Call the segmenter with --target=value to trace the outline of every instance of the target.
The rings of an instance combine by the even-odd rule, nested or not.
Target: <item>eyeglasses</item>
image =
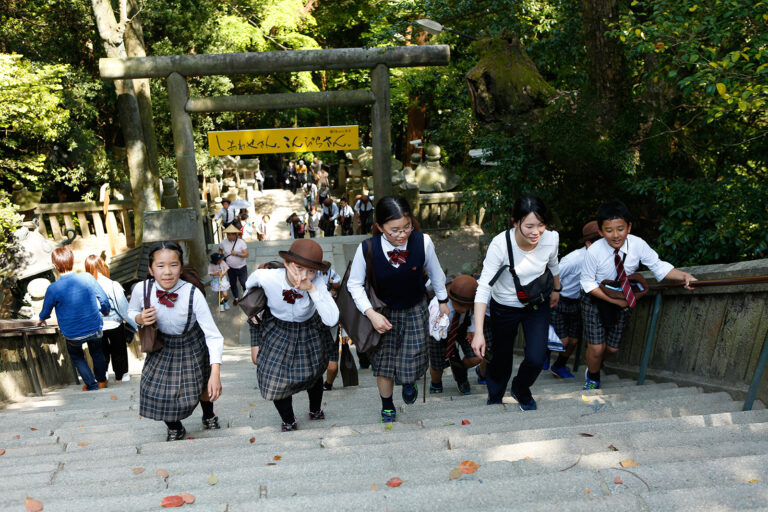
[[[403,229],[393,230],[390,232],[385,232],[388,236],[392,237],[396,237],[400,235],[405,235],[409,234],[413,231],[413,227],[414,226],[410,225]]]

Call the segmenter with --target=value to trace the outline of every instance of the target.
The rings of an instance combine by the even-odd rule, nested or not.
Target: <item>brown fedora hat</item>
[[[459,275],[452,281],[448,287],[448,294],[451,299],[462,304],[471,305],[474,303],[476,290],[477,290],[478,284],[475,278],[469,275]]]
[[[598,225],[597,221],[591,221],[584,225],[582,229],[582,235],[581,242],[592,241],[598,240],[601,236],[598,230]]]
[[[323,251],[320,245],[315,241],[308,239],[300,239],[293,242],[289,251],[279,251],[279,256],[283,258],[286,262],[292,262],[306,268],[310,269],[326,271],[330,267],[330,263],[323,261]]]

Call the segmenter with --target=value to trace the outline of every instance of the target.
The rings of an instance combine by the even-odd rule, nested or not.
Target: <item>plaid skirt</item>
[[[250,318],[246,320],[249,327],[251,347],[259,347],[262,343],[262,328],[261,324],[255,324]]]
[[[426,298],[418,304],[410,308],[394,310],[386,309],[381,313],[392,323],[393,328],[382,335],[377,351],[371,353],[373,375],[389,378],[394,378],[396,384],[413,383],[425,373],[428,363],[427,350],[428,325],[429,317]]]
[[[619,348],[623,334],[628,323],[630,314],[628,309],[621,309],[606,302],[606,306],[611,306],[616,308],[614,322],[606,328],[604,320],[596,303],[601,299],[592,298],[590,295],[582,293],[581,300],[581,311],[583,323],[583,337],[588,344],[599,345],[604,343],[608,346],[617,349]]]
[[[555,308],[551,311],[550,322],[553,326],[557,335],[561,339],[567,337],[576,338],[580,338],[582,334],[582,329],[581,310],[579,304],[579,299],[570,299],[561,297]]]
[[[205,391],[210,375],[209,355],[202,330],[196,322],[193,327],[181,335],[168,335],[158,331],[158,335],[165,345],[160,351],[147,354],[142,372],[140,384],[140,416],[151,419],[166,421],[177,421],[190,416],[197,405],[201,394]]]
[[[436,340],[433,336],[428,336],[429,363],[431,368],[435,370],[443,370],[451,366],[445,356],[447,345],[447,339]],[[466,335],[463,337],[457,337],[457,346],[459,347],[464,358],[476,357],[471,345],[467,340]]]
[[[329,327],[324,325],[317,313],[306,322],[291,322],[277,319],[266,309],[260,326],[261,338],[257,369],[258,384],[263,398],[270,400],[278,400],[308,389],[320,378],[327,368],[330,356],[335,346]]]

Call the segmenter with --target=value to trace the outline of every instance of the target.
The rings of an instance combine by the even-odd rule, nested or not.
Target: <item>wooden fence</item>
[[[118,232],[124,234],[127,247],[133,247],[135,240],[134,234],[133,203],[129,200],[111,201],[105,217],[102,204],[95,202],[78,202],[41,204],[35,209],[35,213],[39,215],[39,232],[44,236],[59,241],[66,238],[66,229],[74,229],[77,235],[87,239],[93,236],[101,237],[106,235],[105,225],[112,225]]]
[[[462,208],[465,201],[465,192],[441,192],[443,193],[418,194],[418,200],[414,202],[414,214],[423,229],[448,229],[469,224],[481,225],[486,211],[482,208],[478,211],[466,211]]]

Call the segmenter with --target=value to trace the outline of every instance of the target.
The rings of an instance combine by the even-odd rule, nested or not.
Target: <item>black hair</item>
[[[241,213],[240,215],[240,219],[243,220],[247,220],[248,216],[248,214],[246,213]]]
[[[603,222],[607,220],[623,219],[629,225],[632,221],[629,210],[625,204],[619,200],[613,200],[602,204],[597,211],[597,220],[599,228],[602,229]]]
[[[552,221],[551,213],[545,204],[539,197],[532,194],[524,194],[515,201],[512,211],[512,223],[521,221],[530,214],[533,213],[537,219],[545,225],[549,225]]]
[[[377,223],[381,226],[385,223],[392,220],[396,220],[406,216],[411,217],[411,209],[406,199],[398,195],[394,195],[392,196],[385,196],[379,200],[375,208],[375,218]]]
[[[209,257],[210,263],[216,265],[223,257],[223,255],[217,252],[213,252]]]
[[[183,265],[183,249],[181,247],[178,243],[171,241],[163,241],[151,245],[148,254],[148,266],[151,267],[155,253],[161,250],[170,250],[176,252],[182,265]],[[183,267],[179,278],[192,284],[200,290],[205,297],[205,289],[200,280],[199,275],[193,267],[188,266],[184,266]]]

